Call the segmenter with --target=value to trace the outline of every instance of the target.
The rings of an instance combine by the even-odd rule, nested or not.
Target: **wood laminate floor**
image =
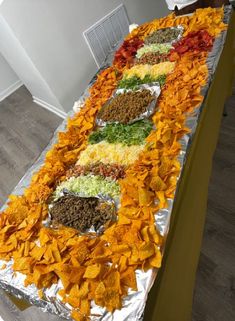
[[[226,102],[228,116],[223,118],[218,144],[214,157],[212,174],[209,187],[208,210],[199,264],[197,273],[192,316],[192,321],[235,321],[235,90],[234,95]],[[0,104],[0,203],[3,202],[25,172],[34,162],[51,138],[55,129],[62,119],[33,103],[30,95],[25,87],[22,87]],[[5,321],[38,321],[61,321],[58,317],[44,313],[35,307],[31,307],[22,312],[18,310],[6,296],[3,291],[0,291],[0,316]]]
[[[220,130],[219,138],[213,160],[213,167],[209,187],[208,203],[206,221],[199,263],[197,272],[193,308],[192,321],[235,321],[235,87],[233,87],[233,94],[228,100],[226,104],[227,116],[223,117]]]
[[[62,119],[49,111],[39,106],[32,102],[32,98],[30,94],[24,86],[23,86],[3,101],[0,104],[0,205],[6,199],[8,195],[28,169],[35,161],[51,139],[54,131],[62,121]]]

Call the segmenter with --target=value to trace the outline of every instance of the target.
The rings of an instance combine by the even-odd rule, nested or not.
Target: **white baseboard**
[[[33,97],[33,101],[37,104],[46,109],[54,113],[60,117],[64,119],[67,117],[67,113],[48,103],[42,100],[41,99],[34,96]]]
[[[6,98],[20,87],[23,85],[23,84],[21,80],[17,80],[16,82],[11,85],[6,89],[4,91],[0,92],[0,101],[4,100]]]

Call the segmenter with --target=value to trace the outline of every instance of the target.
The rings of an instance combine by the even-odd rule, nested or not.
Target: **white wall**
[[[2,16],[0,14],[0,51],[5,58],[9,64],[14,70],[33,96],[37,97],[44,101],[47,105],[59,115],[63,117],[65,115],[62,107],[56,97],[55,97],[48,84],[42,76],[26,51],[15,35],[13,31]]]
[[[74,100],[78,98],[95,72],[97,67],[82,36],[82,32],[116,7],[121,3],[125,4],[131,22],[141,23],[168,14],[167,6],[164,1],[150,0],[57,0],[5,0],[0,8],[0,13],[12,30],[27,54],[49,87],[56,98],[66,111],[70,110],[73,104]]]
[[[0,53],[0,102],[15,90],[22,84],[18,77]]]

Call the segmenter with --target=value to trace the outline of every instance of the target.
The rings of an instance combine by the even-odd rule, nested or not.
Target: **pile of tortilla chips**
[[[158,210],[167,206],[167,198],[173,198],[180,169],[178,158],[181,148],[179,139],[190,131],[185,125],[186,116],[199,107],[203,99],[200,90],[206,83],[208,73],[206,65],[207,52],[186,53],[180,57],[173,72],[168,75],[158,103],[160,108],[153,117],[156,127],[146,139],[146,144],[137,161],[127,169],[125,178],[119,181],[121,188],[121,206],[118,212],[118,220],[100,236],[79,235],[78,231],[67,227],[53,229],[42,226],[42,222],[48,215],[47,199],[55,189],[58,183],[65,179],[65,171],[77,161],[80,152],[86,148],[88,136],[95,126],[95,117],[99,109],[110,97],[122,75],[113,66],[101,72],[90,91],[90,95],[81,111],[68,121],[67,131],[59,133],[57,142],[47,154],[44,165],[33,177],[30,185],[22,196],[10,196],[8,206],[0,217],[0,258],[4,260],[14,259],[13,269],[26,275],[25,285],[35,284],[39,290],[40,295],[44,296],[42,290],[61,280],[63,288],[59,293],[63,302],[72,305],[72,317],[76,320],[88,320],[90,315],[90,305],[92,301],[112,312],[122,307],[122,298],[127,295],[129,289],[137,290],[135,270],[140,268],[144,270],[161,267],[163,239],[154,225],[154,215]],[[142,40],[153,31],[161,28],[182,25],[185,31],[185,35],[192,31],[203,29],[214,37],[227,27],[223,23],[223,9],[212,9],[197,10],[191,17],[176,17],[172,15],[145,24],[134,30],[127,38],[137,37]]]
[[[176,17],[173,13],[163,18],[153,20],[153,21],[143,24],[134,30],[127,36],[125,40],[129,39],[133,37],[137,37],[142,40],[150,34],[155,31],[159,29],[170,27],[174,27],[180,25],[184,28],[184,35],[187,35],[189,32],[201,30],[206,30],[213,36],[218,36],[222,31],[226,29],[226,26],[223,22],[223,15],[224,13],[223,8],[216,9],[216,8],[208,8],[204,9],[199,9],[191,16],[184,16]]]

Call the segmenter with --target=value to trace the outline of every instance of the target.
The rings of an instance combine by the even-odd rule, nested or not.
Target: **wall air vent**
[[[128,34],[129,30],[129,20],[126,12],[125,5],[121,4],[111,12],[97,22],[82,33],[98,67],[100,68],[104,62],[107,56],[111,49],[115,47],[116,44]]]

